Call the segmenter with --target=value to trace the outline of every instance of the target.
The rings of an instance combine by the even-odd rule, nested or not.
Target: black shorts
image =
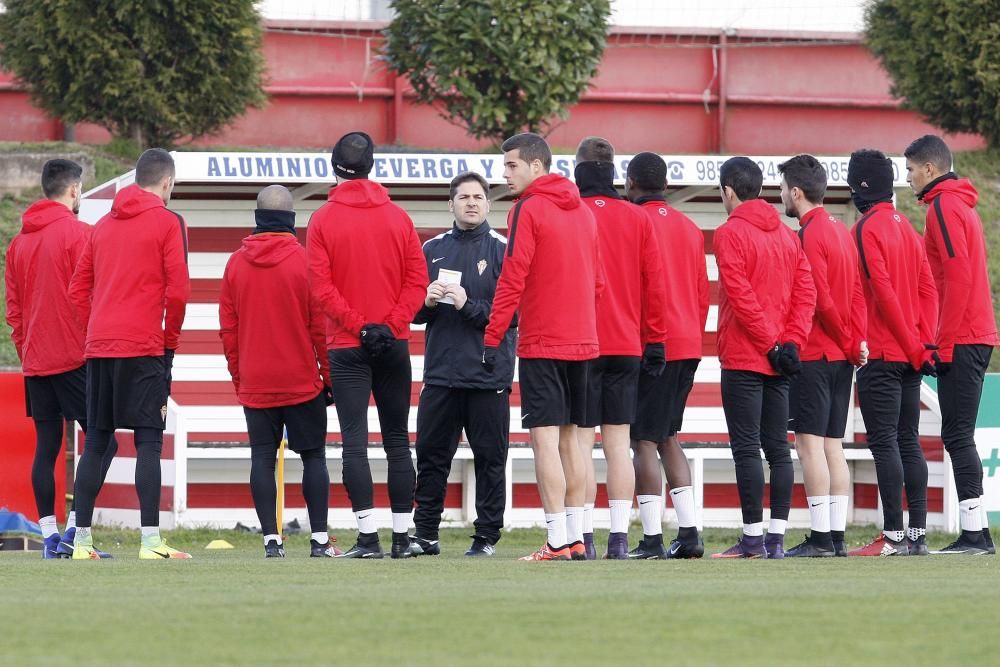
[[[686,402],[693,387],[696,370],[700,363],[700,359],[683,359],[685,360],[668,361],[662,374],[656,377],[641,373],[638,384],[638,396],[636,414],[630,437],[634,440],[643,440],[660,443],[677,434],[681,429]]]
[[[295,405],[266,408],[256,408],[244,407],[251,448],[272,447],[276,450],[282,438],[283,430],[287,429],[287,447],[296,453],[326,446],[327,414],[324,395],[320,392],[315,398]]]
[[[39,421],[46,421],[63,419],[70,420],[85,420],[87,416],[86,403],[87,374],[85,365],[70,371],[53,375],[41,376],[28,376],[24,377],[27,416]]]
[[[169,378],[163,356],[151,357],[97,358],[87,360],[87,418],[89,427],[104,430],[146,428],[165,429]]]
[[[632,424],[635,416],[641,357],[610,355],[600,357],[591,364],[590,384],[594,388],[590,393],[590,401],[583,426],[594,427],[604,424],[615,425]]]
[[[844,438],[848,414],[852,402],[852,384],[854,367],[849,361],[803,361],[801,373],[791,380],[789,392],[789,431],[830,438]]]
[[[591,399],[590,367],[596,360],[573,361],[548,359],[522,359],[518,360],[521,395],[521,419],[523,428],[547,426],[559,426],[571,424],[585,425],[587,406]]]

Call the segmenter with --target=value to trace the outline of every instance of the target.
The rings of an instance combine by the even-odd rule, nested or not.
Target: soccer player
[[[478,174],[466,171],[452,179],[449,191],[449,209],[455,217],[452,229],[425,242],[423,249],[431,279],[424,302],[414,321],[426,324],[423,385],[418,405],[416,451],[417,463],[415,533],[411,550],[418,555],[440,554],[438,533],[450,469],[463,429],[473,453],[476,479],[476,506],[475,535],[466,557],[491,556],[501,535],[506,497],[506,469],[510,415],[509,398],[513,378],[516,326],[512,326],[505,332],[494,369],[488,371],[480,364],[482,337],[488,320],[507,245],[506,238],[493,230],[486,219],[490,209],[488,182]]]
[[[949,148],[939,136],[926,135],[912,142],[904,153],[909,182],[919,200],[927,204],[924,242],[928,260],[938,292],[940,313],[935,340],[941,361],[937,365],[939,399],[942,419],[941,434],[944,445],[950,456],[959,500],[961,535],[954,543],[935,553],[976,555],[984,552],[995,553],[982,496],[982,463],[977,450],[974,435],[984,377],[994,346],[999,344],[986,263],[986,248],[982,223],[975,209],[979,194],[968,179],[959,179],[951,169],[952,157]]]
[[[98,222],[73,276],[69,293],[81,323],[87,323],[85,354],[87,361],[87,435],[76,478],[77,523],[73,559],[98,559],[91,533],[92,510],[101,484],[101,464],[115,428],[133,429],[136,452],[135,483],[140,507],[141,541],[139,559],[188,559],[191,555],[169,547],[159,534],[159,505],[161,489],[160,456],[167,412],[173,358],[177,348],[190,290],[187,262],[187,233],[184,218],[166,208],[174,185],[175,169],[171,155],[161,148],[152,148],[140,155],[135,168],[135,183],[116,193],[111,212]]]
[[[584,466],[577,441],[577,426],[584,425],[589,397],[588,379],[592,360],[599,356],[595,305],[603,287],[598,248],[596,224],[588,208],[581,203],[578,188],[563,176],[548,173],[551,165],[551,149],[539,135],[524,132],[507,139],[501,147],[504,152],[504,176],[517,201],[508,216],[509,241],[484,340],[483,364],[491,371],[498,363],[501,345],[515,312],[520,308],[518,346],[522,425],[530,430],[537,482],[545,514],[548,541],[524,560],[553,560],[586,559],[580,523],[568,538],[565,506],[583,507],[585,487]]]
[[[42,558],[71,557],[76,529],[75,511],[70,511],[63,536],[58,533],[55,515],[55,470],[62,447],[65,420],[76,420],[86,433],[86,369],[84,363],[85,327],[78,326],[68,295],[70,279],[91,234],[91,226],[77,219],[82,193],[82,167],[68,159],[53,159],[43,165],[41,179],[44,198],[32,204],[23,214],[21,231],[12,239],[7,249],[5,270],[6,292],[6,319],[12,330],[12,338],[24,371],[27,412],[35,424],[36,448],[32,468],[32,484],[43,537]],[[100,478],[102,482],[117,450],[117,444],[112,436],[100,465]],[[99,557],[111,557],[106,552],[95,550]]]
[[[788,557],[823,557],[847,555],[844,539],[850,478],[842,443],[851,406],[854,366],[862,366],[867,359],[866,334],[867,316],[856,251],[846,226],[822,208],[827,182],[826,171],[814,156],[802,154],[780,164],[781,196],[786,215],[800,221],[798,235],[811,267],[816,290],[816,307],[808,340],[800,355],[803,371],[791,381],[789,393],[790,430],[795,431],[795,443],[801,465],[810,515],[811,532],[802,543],[786,551]]]
[[[328,318],[327,343],[335,404],[343,437],[343,478],[359,527],[357,542],[342,558],[382,558],[383,553],[376,528],[372,477],[367,455],[369,398],[374,394],[388,466],[388,487],[393,529],[391,557],[410,557],[409,524],[412,510],[415,475],[409,447],[408,419],[412,381],[409,351],[410,323],[423,302],[427,281],[426,266],[414,224],[404,210],[390,201],[387,189],[367,178],[374,164],[372,139],[366,134],[353,131],[340,138],[332,151],[332,165],[338,184],[330,190],[328,201],[313,214],[308,225],[307,243],[311,288]]]
[[[596,497],[593,460],[594,428],[600,425],[607,470],[607,488],[611,522],[606,559],[628,559],[627,535],[635,486],[635,474],[630,453],[629,429],[635,418],[640,365],[644,376],[662,375],[665,364],[663,340],[666,336],[666,296],[660,252],[650,219],[639,209],[620,196],[614,187],[614,149],[607,140],[597,137],[587,137],[579,145],[576,155],[575,179],[584,203],[596,219],[601,259],[606,281],[605,290],[597,308],[597,325],[601,356],[592,366],[593,401],[588,408],[585,428],[579,428],[579,441],[587,478],[585,505],[591,513]],[[590,517],[583,527],[584,547],[596,558]],[[566,504],[567,524],[572,527],[583,509]],[[643,326],[652,332],[644,347],[640,332]]]
[[[718,350],[722,368],[721,391],[733,455],[744,523],[741,540],[715,558],[782,558],[784,535],[793,489],[793,471],[787,437],[788,397],[789,378],[800,371],[799,352],[806,342],[817,297],[808,261],[794,232],[781,221],[775,208],[759,197],[764,177],[759,166],[747,157],[733,157],[720,168],[720,191],[729,218],[714,234],[714,248],[721,282],[718,334]],[[760,454],[762,447],[770,468],[770,522],[765,538],[763,523],[764,478]]]
[[[332,557],[342,553],[333,545],[327,531],[329,476],[325,454],[327,423],[326,406],[333,403],[326,349],[325,318],[316,300],[310,298],[306,252],[296,239],[292,195],[284,186],[274,185],[264,188],[257,197],[254,232],[243,240],[241,248],[230,257],[224,273],[219,301],[220,335],[233,383],[245,413],[251,449],[250,488],[264,538],[265,558],[285,556],[276,516],[275,462],[283,432],[287,428],[288,446],[302,458],[302,491],[307,507],[311,529],[310,557]]]
[[[857,248],[868,315],[867,335],[870,361],[857,372],[859,402],[875,464],[884,520],[883,533],[867,545],[848,553],[854,556],[893,556],[926,555],[927,466],[918,438],[921,374],[934,375],[937,356],[933,342],[937,319],[937,293],[923,244],[908,220],[893,207],[893,169],[891,160],[878,150],[862,149],[851,154],[847,178],[856,208],[862,215],[851,231]],[[905,483],[910,525],[905,531],[901,497]]]
[[[628,164],[625,187],[626,196],[651,220],[661,257],[666,258],[663,279],[667,294],[667,333],[664,339],[666,363],[664,372],[659,375],[643,374],[639,377],[636,417],[630,433],[633,448],[637,498],[644,536],[639,545],[629,553],[630,558],[701,558],[705,551],[697,530],[690,466],[677,438],[686,404],[702,354],[702,339],[709,307],[709,288],[703,234],[694,222],[665,202],[667,171],[665,161],[656,153],[644,152],[637,154]],[[678,532],[668,548],[664,546],[662,531],[662,513],[664,505],[661,463],[670,489],[671,502],[677,514]],[[641,334],[643,343],[656,342],[658,337],[645,325]]]

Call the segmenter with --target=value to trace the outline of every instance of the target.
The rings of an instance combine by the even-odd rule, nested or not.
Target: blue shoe
[[[583,533],[583,543],[585,548],[586,560],[597,560],[596,548],[593,537],[593,533]]]
[[[56,533],[43,540],[42,557],[44,559],[56,559],[60,558],[57,550],[60,543],[60,535]]]
[[[711,558],[716,559],[743,558],[756,559],[768,558],[764,546],[764,540],[763,536],[748,536],[744,534],[737,543],[725,551],[720,553],[713,554]]]
[[[767,559],[783,559],[785,556],[783,542],[784,534],[778,534],[767,532],[764,541],[764,546]]]
[[[67,530],[63,535],[56,550],[56,554],[58,558],[72,559],[74,548],[74,541],[76,533],[76,527]],[[112,554],[93,548],[93,553],[97,555],[99,559],[109,559],[113,558]]]

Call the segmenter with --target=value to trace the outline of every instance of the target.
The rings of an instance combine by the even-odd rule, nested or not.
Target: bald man
[[[251,448],[251,492],[264,537],[265,558],[285,557],[276,517],[276,488],[274,475],[277,453],[283,430],[287,429],[289,448],[300,455],[303,466],[302,491],[305,498],[312,534],[310,556],[332,557],[340,554],[327,533],[329,478],[325,455],[327,423],[326,406],[333,404],[325,348],[325,320],[318,303],[310,297],[305,249],[295,238],[293,200],[289,191],[281,185],[270,185],[259,193],[255,215],[256,227],[229,260],[223,278],[220,300],[220,337],[239,401],[244,407]]]

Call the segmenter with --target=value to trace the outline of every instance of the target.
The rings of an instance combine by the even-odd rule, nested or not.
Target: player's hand
[[[324,384],[323,391],[323,395],[326,406],[330,406],[334,404],[334,398],[331,386]]]
[[[460,284],[449,284],[446,289],[446,294],[451,297],[454,302],[454,306],[457,311],[464,307],[468,300],[468,296],[466,290]]]
[[[792,342],[786,342],[781,345],[781,350],[778,356],[778,369],[781,374],[790,378],[798,375],[801,371],[801,364],[798,346]]]
[[[436,307],[441,299],[445,297],[446,293],[446,286],[438,281],[434,281],[428,285],[427,292],[425,299],[425,306],[432,308]]]
[[[360,338],[362,347],[368,354],[374,358],[379,356],[390,350],[396,341],[396,339],[391,330],[386,324],[373,324],[369,323],[362,328]]]
[[[937,376],[936,364],[941,361],[940,357],[936,351],[938,348],[936,345],[924,343],[921,347],[914,350],[908,355],[909,360],[912,368],[924,375],[933,377]]]
[[[860,352],[859,357],[861,366],[868,364],[869,354],[869,349],[866,341],[860,341],[859,350]]]
[[[767,355],[768,360],[774,370],[781,374],[781,370],[779,366],[779,356],[781,352],[781,345],[779,342],[775,342],[773,346],[768,350]]]
[[[498,353],[498,348],[494,347],[485,347],[482,359],[482,364],[487,372],[493,372],[497,363]]]
[[[666,366],[665,353],[665,346],[663,342],[657,343],[648,343],[645,347],[641,363],[642,372],[648,375],[655,377],[661,376]]]
[[[165,379],[167,390],[167,395],[171,395],[172,385],[172,369],[176,350],[166,349],[164,351],[164,363]]]

